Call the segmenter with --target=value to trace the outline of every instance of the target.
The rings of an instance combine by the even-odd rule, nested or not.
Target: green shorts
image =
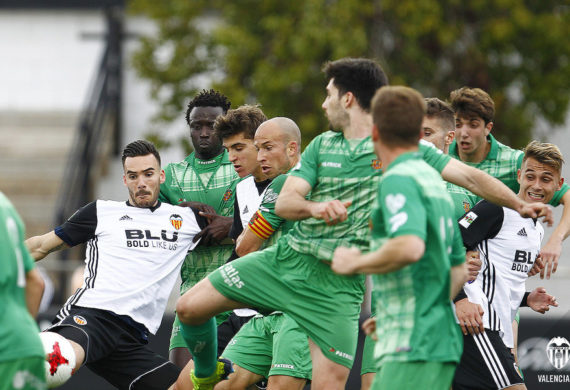
[[[175,348],[188,348],[184,340],[180,331],[180,322],[178,318],[177,314],[175,314],[175,318],[173,323],[170,341],[169,352]],[[228,318],[231,312],[227,311],[216,316],[216,323],[218,326]]]
[[[291,318],[284,314],[274,314],[264,317],[255,317],[245,324],[229,343],[222,355],[237,365],[249,371],[267,378],[273,375],[283,375],[310,380],[312,368],[311,359],[307,336]]]
[[[375,342],[370,336],[366,336],[365,339],[363,348],[362,363],[360,376],[369,373],[376,373],[377,369],[376,359],[374,357],[374,352]]]
[[[378,373],[375,377],[372,386],[372,390],[412,389],[450,390],[456,368],[456,363],[446,362],[428,362],[424,361],[410,362],[396,362],[392,361],[384,363]]]
[[[310,255],[298,253],[289,247],[285,236],[276,244],[265,250],[251,253],[219,268],[208,276],[214,287],[223,295],[229,299],[244,303],[251,307],[269,310],[278,310],[287,313],[319,347],[327,358],[348,368],[352,367],[357,343],[359,314],[364,291],[364,278],[360,275],[347,277],[335,274],[327,263],[321,261]]]
[[[47,389],[46,378],[45,357],[28,357],[26,358],[16,359],[4,362],[0,362],[0,376],[1,380],[4,385],[0,385],[1,390],[10,390],[14,389],[23,390],[42,390]]]

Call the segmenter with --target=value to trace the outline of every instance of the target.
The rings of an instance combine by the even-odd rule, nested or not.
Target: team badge
[[[382,161],[378,159],[374,159],[373,161],[372,159],[371,167],[376,170],[378,170],[382,168]]]
[[[228,189],[225,193],[223,197],[223,201],[225,202],[228,201],[231,197],[233,193],[231,189]]]
[[[570,344],[566,338],[562,337],[555,337],[551,339],[546,348],[547,355],[550,362],[556,369],[560,370],[567,364],[570,357]]]
[[[470,210],[471,206],[469,202],[465,201],[462,202],[464,211],[467,212]]]
[[[181,228],[183,220],[181,216],[177,214],[174,214],[170,216],[170,221],[173,227],[178,230]]]
[[[79,325],[83,326],[87,324],[87,320],[84,317],[76,315],[73,318],[74,322],[78,324]]]

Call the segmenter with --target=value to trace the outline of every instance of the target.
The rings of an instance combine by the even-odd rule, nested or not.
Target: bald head
[[[254,143],[258,150],[258,161],[260,162],[263,173],[271,179],[290,170],[299,161],[301,137],[300,129],[294,121],[285,117],[276,117],[263,122],[258,128],[255,135]]]

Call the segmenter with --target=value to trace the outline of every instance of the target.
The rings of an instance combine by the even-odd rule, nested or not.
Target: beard
[[[148,191],[139,191],[135,193],[131,191],[129,191],[131,200],[133,206],[141,208],[148,208],[153,207],[157,200],[157,196],[152,196],[152,193]],[[144,199],[140,199],[137,197],[142,195],[147,195],[151,196]]]

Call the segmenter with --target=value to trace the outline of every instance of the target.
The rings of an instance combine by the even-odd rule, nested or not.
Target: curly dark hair
[[[194,107],[222,107],[224,115],[228,111],[231,106],[231,103],[228,97],[213,89],[207,90],[204,89],[193,98],[189,103],[187,107],[186,116],[186,121],[189,126],[189,117],[191,112]]]

